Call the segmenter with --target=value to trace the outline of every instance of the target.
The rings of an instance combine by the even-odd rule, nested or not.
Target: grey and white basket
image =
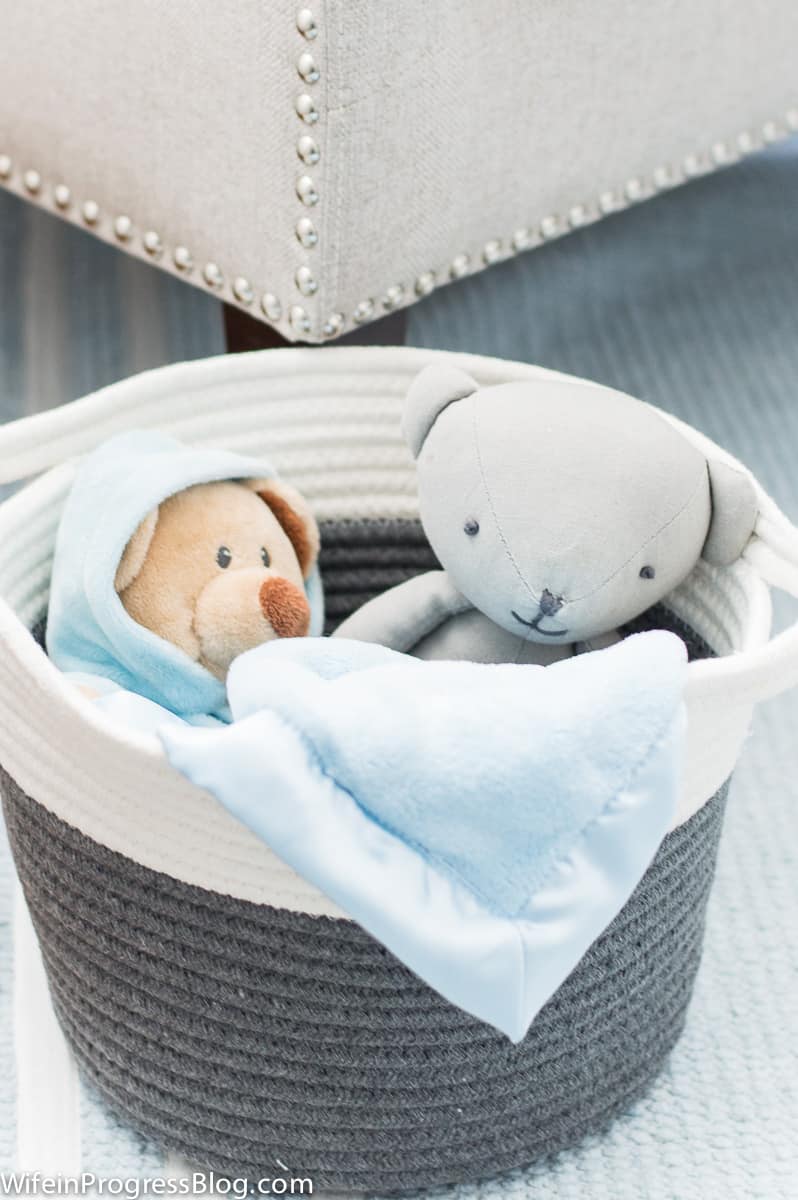
[[[0,478],[39,477],[0,506],[0,743],[5,813],[15,861],[41,949],[56,1014],[82,1070],[114,1109],[145,1134],[196,1163],[254,1179],[282,1172],[312,1178],[318,1188],[397,1191],[480,1177],[528,1162],[603,1126],[650,1083],[680,1033],[700,956],[705,905],[713,873],[727,782],[747,731],[754,703],[798,681],[798,626],[770,640],[770,585],[798,594],[798,533],[761,490],[757,531],[740,562],[721,571],[702,564],[648,621],[680,630],[689,645],[688,760],[677,820],[636,892],[516,1046],[437,996],[219,806],[169,767],[156,741],[111,725],[63,679],[37,644],[46,612],[51,554],[60,512],[78,457],[117,430],[159,426],[190,442],[265,454],[308,495],[320,520],[329,614],[336,621],[369,595],[435,563],[418,522],[412,465],[399,436],[399,412],[408,381],[434,354],[411,350],[273,351],[171,367],[121,383],[63,408],[0,430]],[[483,382],[547,376],[532,366],[461,356],[465,368]],[[705,450],[708,439],[681,426]]]

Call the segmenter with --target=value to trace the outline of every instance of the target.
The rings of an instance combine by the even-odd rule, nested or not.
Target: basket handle
[[[774,697],[784,691],[798,685],[798,620],[788,628],[763,645],[750,650],[718,658],[699,660],[691,665],[691,686],[705,694],[716,693],[720,704],[723,694],[754,704]],[[743,558],[771,588],[776,588],[798,599],[798,531],[769,496],[759,488],[760,510],[753,537],[743,553]]]
[[[115,406],[103,397],[103,391],[91,395],[63,406],[24,417],[0,426],[0,484],[11,484],[29,478],[84,453],[104,437],[114,432],[120,423],[115,418]]]

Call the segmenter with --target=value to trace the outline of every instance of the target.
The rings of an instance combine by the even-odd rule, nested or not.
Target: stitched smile
[[[527,620],[519,615],[515,610],[511,610],[511,615],[520,623],[544,636],[553,637],[564,636],[568,631],[567,629],[555,630],[553,631],[540,628],[540,623],[547,614],[540,614],[532,621]]]

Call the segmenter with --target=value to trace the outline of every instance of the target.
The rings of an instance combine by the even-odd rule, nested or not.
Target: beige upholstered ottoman
[[[410,303],[437,287],[734,159],[798,127],[798,83],[794,66],[798,13],[794,0],[490,0],[308,0],[238,0],[234,5],[207,0],[82,0],[79,5],[42,0],[3,5],[0,20],[0,182],[41,205],[271,323],[288,339],[323,341]]]

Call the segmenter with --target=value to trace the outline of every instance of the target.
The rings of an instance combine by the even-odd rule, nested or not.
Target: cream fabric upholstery
[[[400,0],[309,0],[317,35],[309,40],[298,27],[299,2],[257,2],[84,0],[79,6],[40,0],[4,6],[0,44],[0,182],[83,225],[85,200],[98,205],[92,231],[147,259],[142,234],[154,230],[163,246],[159,264],[268,320],[287,337],[320,340],[407,302],[450,278],[699,173],[798,127],[798,90],[792,58],[798,35],[798,7],[790,0],[732,4],[725,0],[565,0]],[[303,134],[315,139],[320,157],[316,164],[301,162],[296,143]],[[303,246],[294,231],[302,217],[312,220],[317,244]],[[307,125],[295,108],[302,94],[319,119]],[[176,247],[189,251],[191,269],[174,265]]]

